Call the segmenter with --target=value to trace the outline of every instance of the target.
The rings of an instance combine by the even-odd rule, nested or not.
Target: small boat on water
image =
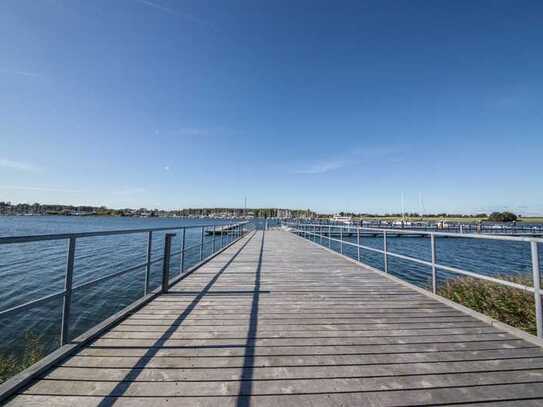
[[[331,220],[332,221],[336,223],[342,223],[348,225],[349,225],[353,224],[352,217],[348,216],[341,216],[338,214],[337,214],[333,216]]]

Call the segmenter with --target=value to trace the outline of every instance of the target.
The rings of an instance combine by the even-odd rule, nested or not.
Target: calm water
[[[67,240],[0,245],[0,311],[63,290],[67,252]],[[29,216],[0,217],[0,236],[10,236],[143,228],[187,226],[228,222],[219,220],[147,218],[94,217]],[[114,236],[77,239],[73,286],[146,262],[147,233]],[[136,271],[73,292],[70,328],[72,338],[85,331],[142,296],[144,284],[144,267]],[[48,351],[58,347],[62,299],[55,299],[44,304],[0,320],[0,352],[18,352],[24,345],[23,336],[28,333],[40,336]],[[201,228],[187,229],[186,248],[194,247],[186,252],[185,269],[199,261]],[[152,259],[160,259],[163,253],[164,232],[154,232]],[[160,286],[162,265],[160,260],[152,266],[150,288],[154,289]],[[173,256],[171,264],[171,276],[180,275],[180,256]],[[181,232],[172,241],[172,253],[181,250]],[[212,237],[205,236],[204,257],[210,254],[212,249]],[[217,236],[214,241],[217,249],[221,243],[221,236]],[[230,237],[224,236],[224,244],[228,243]]]
[[[67,246],[67,241],[51,241],[26,244],[0,245],[0,309],[4,309],[63,290]],[[532,273],[529,243],[507,242],[458,238],[438,238],[437,243],[437,255],[439,263],[489,275],[523,275]],[[4,236],[159,227],[201,225],[219,221],[146,218],[94,217],[0,217],[0,236]],[[144,268],[73,293],[70,327],[72,337],[76,336],[129,304],[143,294]],[[74,286],[145,261],[147,240],[146,233],[132,235],[77,239]],[[0,351],[14,353],[24,346],[23,336],[28,332],[39,335],[49,351],[58,346],[61,310],[61,298],[0,320]],[[430,268],[389,257],[389,272],[420,286],[428,287],[430,280]],[[390,237],[388,250],[429,261],[431,257],[429,238],[398,238]],[[189,267],[199,260],[200,229],[187,230],[186,247],[195,247],[185,255],[185,268]],[[377,268],[383,269],[383,255],[362,249],[362,261]],[[155,233],[153,241],[153,259],[162,257],[164,233]],[[157,288],[160,284],[162,263],[158,262],[152,266],[151,289]],[[375,248],[382,248],[382,237],[365,237],[360,243]],[[172,276],[180,273],[180,255],[172,259]],[[344,253],[356,258],[356,248],[344,244]],[[205,255],[211,254],[211,237],[206,237]],[[180,234],[173,241],[172,252],[180,249]],[[439,272],[439,278],[441,282],[452,276],[447,273]],[[332,248],[339,250],[339,244],[332,242]],[[220,237],[215,239],[218,248]]]
[[[437,263],[489,276],[532,276],[532,269],[530,243],[480,239],[437,237],[436,242],[436,251]],[[388,269],[390,273],[421,287],[427,288],[431,287],[431,268],[409,261],[388,256]],[[388,251],[402,255],[408,256],[427,261],[431,261],[431,252],[430,239],[426,237],[392,237],[388,238]],[[361,261],[380,270],[384,270],[384,258],[383,254],[361,249]],[[383,236],[379,237],[361,237],[360,244],[368,247],[383,250]],[[344,243],[343,248],[343,253],[353,258],[357,258],[357,248]],[[438,283],[442,283],[448,279],[459,276],[451,273],[438,271]],[[332,241],[330,248],[340,252],[340,243]],[[539,248],[540,266],[543,262],[543,248],[540,243]],[[346,241],[356,243],[356,236],[352,237],[345,237]],[[322,244],[328,247],[328,241],[323,237]],[[311,239],[318,243],[322,241],[318,237]]]

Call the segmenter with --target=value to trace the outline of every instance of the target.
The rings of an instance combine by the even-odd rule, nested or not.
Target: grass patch
[[[20,354],[0,355],[0,383],[2,383],[23,370],[42,359],[45,355],[45,353],[39,337],[31,332],[25,333],[24,342],[24,351]]]
[[[460,277],[446,281],[438,290],[439,295],[514,327],[521,329],[531,334],[536,335],[536,325],[535,302],[533,294],[525,291],[470,277]],[[507,276],[499,276],[498,278],[529,286],[533,285],[531,278],[524,276],[515,277]]]

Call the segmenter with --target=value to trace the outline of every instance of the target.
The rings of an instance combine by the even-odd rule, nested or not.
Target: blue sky
[[[403,191],[406,210],[421,211],[420,195],[426,211],[470,212],[508,209],[527,214],[543,214],[542,162],[543,148],[543,2],[539,1],[216,1],[133,0],[99,1],[53,0],[5,0],[0,3],[0,200],[138,207],[241,206],[245,195],[249,206],[296,207],[330,211],[400,212]]]

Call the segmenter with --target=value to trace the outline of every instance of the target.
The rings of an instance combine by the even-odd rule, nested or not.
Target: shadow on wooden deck
[[[254,237],[254,235],[247,239],[235,253],[216,274],[209,282],[196,296],[183,312],[174,320],[170,326],[158,340],[150,347],[140,359],[141,363],[137,363],[138,368],[132,368],[120,382],[113,388],[108,396],[104,397],[102,401],[97,405],[100,407],[108,407],[113,406],[118,399],[124,395],[130,385],[131,381],[135,381],[142,371],[141,367],[145,367],[148,361],[157,354],[158,351],[164,346],[166,342],[172,335],[180,324],[186,319],[199,303],[208,293],[218,279],[228,268],[237,257]]]

